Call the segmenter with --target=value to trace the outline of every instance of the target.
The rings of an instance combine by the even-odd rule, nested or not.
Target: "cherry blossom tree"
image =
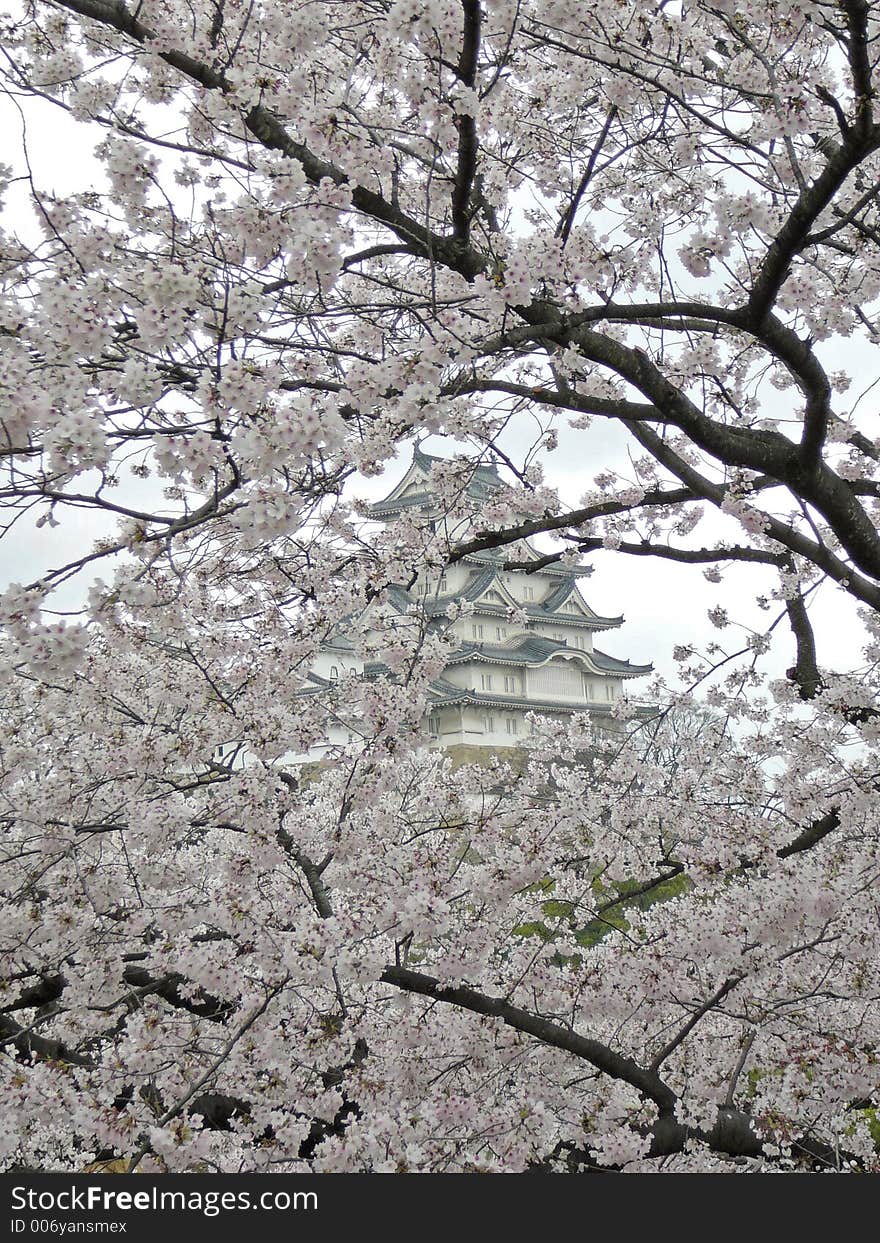
[[[26,533],[40,565],[4,592],[0,1057],[8,1109],[0,1142],[4,1165],[76,1170],[106,1158],[157,1170],[877,1170],[880,1018],[877,791],[880,652],[880,446],[869,415],[880,284],[880,134],[874,88],[880,22],[868,0],[579,4],[557,0],[315,0],[21,0],[2,20],[4,86],[27,140],[2,177],[8,205],[0,312],[4,541]],[[760,573],[769,623],[736,650],[680,646],[680,685],[656,688],[657,716],[597,741],[587,721],[536,724],[527,765],[459,766],[425,746],[425,694],[448,654],[443,636],[385,610],[385,589],[467,554],[553,535],[545,562],[588,554],[689,563],[720,586],[711,622],[725,632],[740,603],[724,574],[740,562]],[[447,524],[411,517],[370,532],[350,486],[427,433],[470,448],[434,473]],[[29,162],[29,127],[47,103],[93,139],[102,175],[61,196],[42,183]],[[823,581],[862,614],[866,647],[858,677],[822,663],[809,603]],[[380,650],[389,674],[304,694],[318,650],[344,621],[363,660]],[[576,431],[586,460],[579,506],[565,506],[551,484],[554,445]],[[501,463],[509,484],[479,505],[462,485],[477,458]],[[760,661],[779,622],[791,632],[788,678],[769,680]],[[354,736],[326,765],[296,764],[342,719]],[[595,464],[590,437],[610,423],[627,439],[627,458]],[[527,414],[540,430],[527,452],[512,453],[504,433]],[[695,688],[709,689],[699,728],[676,728]]]

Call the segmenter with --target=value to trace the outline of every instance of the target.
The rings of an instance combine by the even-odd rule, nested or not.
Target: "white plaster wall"
[[[582,669],[578,664],[562,659],[556,659],[536,669],[527,669],[527,686],[529,699],[554,699],[569,702],[581,702],[584,698]]]
[[[536,574],[527,574],[521,571],[511,571],[501,575],[501,580],[514,598],[521,603],[540,603],[546,596],[553,585],[543,578]]]
[[[459,593],[464,586],[469,576],[469,571],[457,564],[442,571],[434,569],[420,574],[413,590],[414,595],[430,600],[438,596],[442,596]]]
[[[591,630],[576,628],[563,624],[558,624],[541,622],[533,624],[530,628],[531,632],[549,638],[565,641],[568,646],[576,650],[593,652],[593,635]]]
[[[468,665],[456,665],[446,669],[443,674],[444,679],[450,682],[455,686],[462,688],[467,688],[472,687],[472,666]]]
[[[467,727],[466,741],[483,745],[513,746],[529,735],[529,730],[524,711],[499,709],[486,707],[466,709]]]

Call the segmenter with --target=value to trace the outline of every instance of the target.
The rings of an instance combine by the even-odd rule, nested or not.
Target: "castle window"
[[[475,639],[482,640],[483,636],[483,628],[482,624],[472,624],[472,630],[473,638]]]
[[[527,584],[524,588],[524,596],[525,600],[530,601],[534,601],[534,588]]]
[[[434,715],[429,717],[429,732],[432,737],[436,738],[440,736],[440,720],[439,716]]]
[[[512,675],[505,675],[504,680],[504,688],[506,693],[516,693],[518,690],[518,681],[516,677]]]
[[[337,666],[334,665],[330,667],[329,676],[330,680],[334,681],[338,680],[339,674]]]
[[[485,733],[490,733],[494,732],[494,718],[488,715],[483,717],[483,728]]]
[[[512,717],[508,717],[506,721],[506,728],[508,735],[516,735],[518,732],[518,722],[516,718]]]
[[[498,626],[500,627],[496,627],[496,639],[500,640],[506,637],[507,633],[506,627],[502,627]]]
[[[481,689],[492,691],[492,674],[481,674]]]

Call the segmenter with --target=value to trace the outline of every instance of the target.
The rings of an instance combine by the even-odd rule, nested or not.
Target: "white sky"
[[[676,643],[701,647],[713,640],[729,651],[741,646],[744,632],[734,627],[719,631],[707,620],[707,610],[721,603],[739,622],[763,628],[777,615],[778,605],[763,613],[754,602],[756,595],[773,590],[776,576],[764,567],[735,565],[726,571],[722,584],[707,583],[700,567],[601,551],[587,558],[595,573],[582,586],[591,606],[604,615],[625,614],[624,628],[601,637],[599,644],[615,655],[640,663],[652,662],[662,675],[673,676],[672,648]],[[28,157],[36,185],[58,196],[101,183],[100,167],[91,152],[104,133],[102,127],[72,121],[58,108],[39,99],[26,103]],[[105,518],[82,511],[57,528],[34,529],[33,522],[21,522],[11,538],[0,543],[0,583],[33,580],[49,565],[83,551],[92,540],[109,531]],[[627,467],[626,436],[620,427],[597,418],[589,432],[562,430],[559,450],[545,459],[547,482],[558,489],[563,502],[575,507],[600,470]],[[815,593],[809,608],[816,630],[820,664],[840,672],[860,666],[864,633],[852,601],[829,581]],[[835,369],[848,369],[854,377],[853,397],[870,385],[877,363],[866,363],[865,348],[849,341],[834,343]],[[20,168],[22,121],[15,104],[0,95],[0,126],[8,138],[0,159]],[[351,490],[371,500],[388,493],[402,475],[410,458],[405,450],[381,478],[360,481]],[[793,661],[793,644],[786,623],[778,625],[773,647],[761,664],[778,677]],[[76,608],[88,581],[96,575],[107,578],[113,569],[106,562],[58,594],[59,607]],[[22,195],[10,194],[6,211],[18,228],[26,228],[22,212],[28,187],[21,185]],[[507,432],[505,446],[514,455],[531,441],[522,423]],[[699,542],[709,544],[714,530],[736,539],[737,524],[714,517]],[[433,436],[423,447],[442,456],[462,451],[463,447]]]

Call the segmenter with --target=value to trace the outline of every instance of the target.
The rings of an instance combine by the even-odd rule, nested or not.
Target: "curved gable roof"
[[[447,463],[451,460],[425,453],[416,445],[412,461],[404,476],[386,497],[370,505],[368,512],[374,517],[390,517],[404,509],[433,506],[434,502],[430,481],[431,468],[437,463]],[[497,489],[504,485],[494,465],[480,463],[473,467],[465,485],[465,491],[468,497],[476,501],[485,500]]]
[[[454,651],[448,659],[448,664],[453,665],[473,662],[536,667],[547,663],[558,655],[567,660],[574,660],[583,665],[588,665],[588,653],[569,647],[562,641],[535,635],[526,635],[504,644],[478,643],[466,643]]]

